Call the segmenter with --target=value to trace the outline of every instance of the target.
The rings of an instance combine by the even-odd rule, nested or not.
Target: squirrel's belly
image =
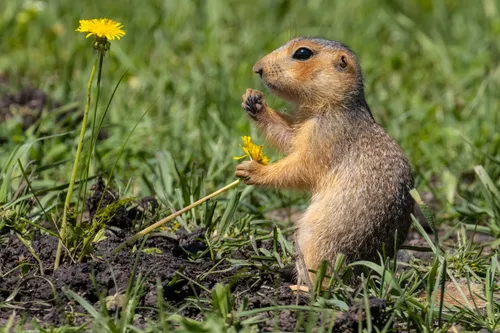
[[[297,241],[299,248],[314,252],[314,256],[324,260],[333,260],[337,253],[342,252],[347,256],[348,260],[371,259],[377,259],[377,251],[381,251],[384,243],[387,250],[387,254],[391,255],[396,235],[398,245],[404,241],[410,224],[411,200],[408,193],[409,189],[405,181],[391,181],[389,176],[385,179],[363,178],[367,174],[357,174],[356,170],[352,170],[348,177],[333,177],[330,181],[328,187],[323,187],[323,191],[315,192],[309,206],[302,217],[298,222]],[[317,244],[313,250],[311,244]]]

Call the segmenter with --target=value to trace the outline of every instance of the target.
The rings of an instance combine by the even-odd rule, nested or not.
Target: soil
[[[143,284],[135,324],[141,326],[148,320],[154,320],[158,317],[154,309],[158,304],[157,289],[160,282],[163,294],[163,301],[173,308],[178,308],[181,315],[197,320],[203,320],[206,306],[199,299],[211,299],[211,291],[217,283],[223,283],[230,286],[234,301],[233,308],[238,309],[245,303],[245,310],[249,310],[280,305],[308,305],[310,299],[304,294],[298,295],[288,287],[295,283],[291,267],[275,271],[263,270],[253,266],[236,266],[224,261],[214,269],[214,264],[208,256],[195,257],[191,255],[204,251],[207,247],[204,241],[204,230],[188,233],[178,230],[173,237],[159,234],[148,238],[143,245],[143,249],[154,249],[153,254],[136,248],[128,248],[116,255],[110,254],[113,249],[131,235],[134,222],[143,214],[152,217],[159,204],[151,197],[136,201],[131,207],[121,207],[109,222],[105,240],[95,244],[93,257],[82,263],[64,263],[56,271],[52,271],[58,240],[52,236],[36,234],[31,241],[32,247],[42,262],[44,275],[40,274],[39,263],[16,235],[9,235],[6,244],[0,248],[0,302],[0,327],[16,309],[17,319],[26,322],[35,320],[42,326],[78,325],[91,321],[83,307],[69,297],[65,291],[72,290],[97,309],[105,303],[110,313],[120,308],[119,302],[111,301],[125,294],[131,281],[142,280]],[[300,314],[296,311],[268,312],[258,314],[260,331],[271,331],[276,328],[285,331],[295,331],[299,316],[307,317],[307,313]],[[87,216],[94,217],[99,206],[106,207],[118,201],[119,197],[113,190],[106,188],[103,180],[99,179],[92,188],[93,194],[86,200]],[[351,327],[356,332],[357,320],[351,319],[363,311],[356,305],[339,318],[339,324],[333,327]],[[244,251],[252,252],[251,247],[241,249],[233,254],[234,259],[245,257]],[[258,246],[271,249],[273,244],[262,242]],[[378,314],[374,307],[372,314]]]
[[[146,308],[157,308],[157,281],[160,281],[163,291],[163,300],[175,308],[183,305],[181,315],[197,320],[202,320],[205,314],[198,307],[185,302],[188,297],[211,297],[198,284],[210,290],[218,283],[222,282],[230,285],[235,301],[234,307],[239,308],[245,300],[247,310],[280,305],[307,305],[309,301],[307,296],[293,292],[289,287],[293,281],[287,280],[286,272],[265,272],[253,267],[229,269],[230,265],[218,266],[221,272],[200,277],[214,266],[208,258],[193,263],[187,258],[186,251],[201,248],[198,233],[186,234],[177,239],[162,237],[152,237],[146,241],[145,248],[158,248],[163,252],[152,255],[139,252],[134,253],[129,249],[113,256],[109,252],[125,239],[108,232],[106,241],[99,243],[96,249],[96,259],[83,263],[61,265],[54,274],[48,268],[53,264],[57,243],[55,238],[48,236],[38,236],[32,243],[35,250],[45,265],[47,274],[43,276],[29,272],[22,274],[17,269],[0,280],[0,303],[15,305],[26,323],[34,319],[43,326],[79,325],[89,321],[88,317],[75,315],[86,311],[75,302],[70,300],[64,291],[70,290],[76,293],[99,310],[99,300],[117,294],[124,294],[131,279],[144,279],[143,290],[135,324],[141,326],[147,320],[156,320],[157,313]],[[37,267],[37,263],[23,244],[15,237],[10,237],[5,247],[0,250],[0,268],[2,273],[15,269],[21,262],[28,267]],[[268,311],[260,314],[261,319],[260,330],[264,332],[278,328],[283,331],[295,331],[299,313],[291,311],[282,311],[278,313]],[[366,315],[361,305],[354,305],[346,312],[339,316],[334,326],[334,332],[357,332],[359,318],[365,319]],[[370,300],[370,310],[375,323],[385,321],[376,318],[384,318],[385,303],[381,300]],[[0,323],[5,322],[13,312],[6,307],[0,311]],[[116,306],[107,308],[112,311],[116,310]],[[134,273],[134,265],[137,261],[137,267]],[[190,282],[187,278],[197,283]]]

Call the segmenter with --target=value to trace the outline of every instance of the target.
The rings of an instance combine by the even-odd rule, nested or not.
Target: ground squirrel
[[[297,223],[296,242],[303,264],[297,264],[299,279],[308,282],[314,281],[314,275],[306,270],[315,270],[323,260],[333,262],[338,253],[344,253],[348,262],[363,260],[378,261],[378,253],[384,248],[387,255],[394,255],[394,245],[399,246],[407,236],[413,204],[409,191],[413,186],[411,167],[401,148],[381,126],[376,123],[365,100],[361,68],[354,53],[346,46],[338,42],[317,38],[302,37],[293,39],[257,62],[253,68],[273,93],[296,105],[296,111],[291,114],[279,113],[267,106],[263,93],[249,88],[244,95],[242,106],[264,134],[268,142],[274,145],[286,156],[277,162],[264,166],[254,161],[245,161],[237,166],[235,175],[243,179],[246,184],[253,185],[307,190],[312,193],[310,205]]]

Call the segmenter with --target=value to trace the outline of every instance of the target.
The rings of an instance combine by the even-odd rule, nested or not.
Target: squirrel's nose
[[[258,74],[262,77],[263,71],[263,66],[259,63],[261,62],[257,62],[253,67],[253,71]]]

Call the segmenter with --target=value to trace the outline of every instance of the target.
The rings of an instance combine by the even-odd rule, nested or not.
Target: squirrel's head
[[[326,104],[343,105],[350,102],[364,102],[363,82],[361,69],[354,53],[346,46],[338,42],[318,38],[306,37],[294,38],[286,44],[259,60],[253,67],[254,72],[258,73],[269,88],[280,97],[299,104]]]

